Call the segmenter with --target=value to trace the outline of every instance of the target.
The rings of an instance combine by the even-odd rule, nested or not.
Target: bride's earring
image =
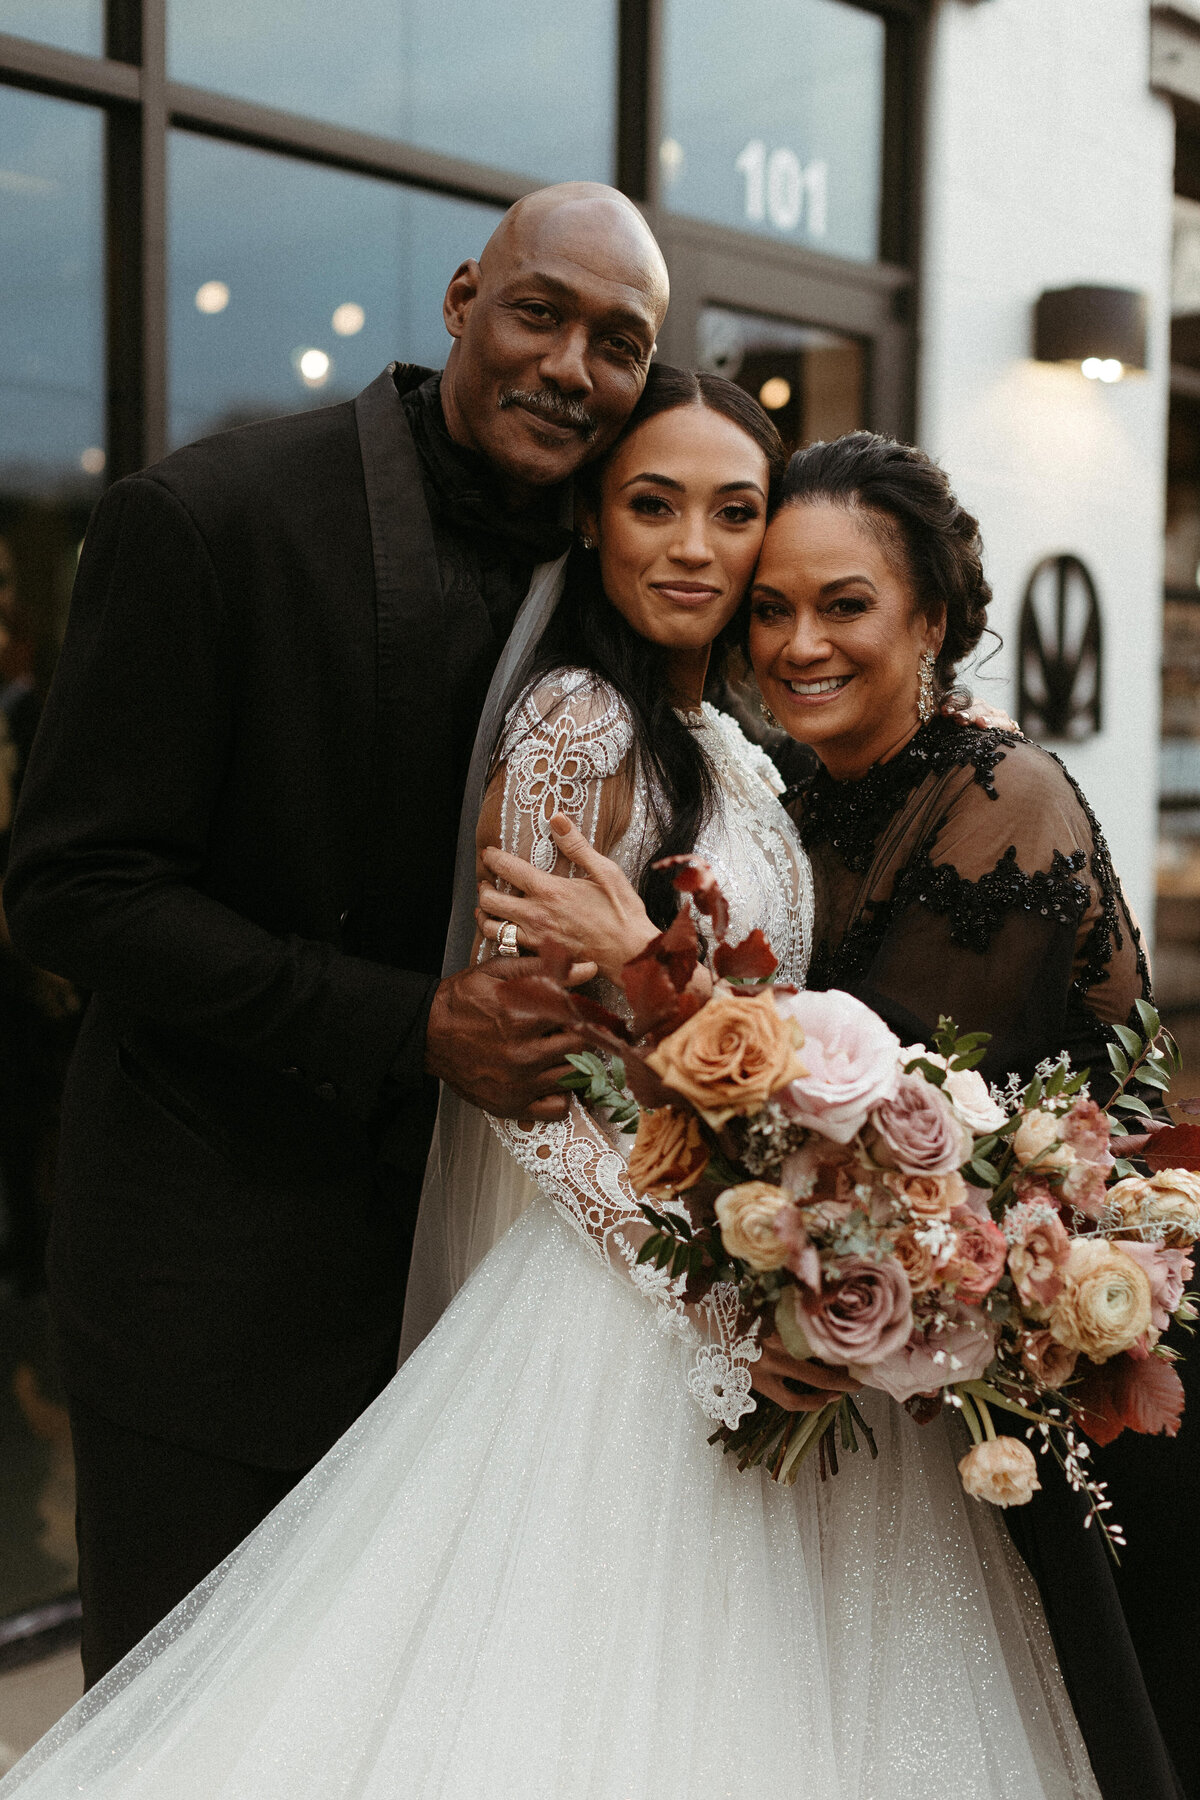
[[[778,728],[778,721],[768,705],[765,699],[760,692],[759,703],[759,709],[762,717],[766,723],[770,726]]]
[[[921,656],[919,667],[918,712],[920,724],[925,724],[932,718],[935,708],[934,675],[936,665],[934,656],[928,651]]]
[[[596,549],[596,542],[590,535],[583,533],[580,537],[580,543],[582,548],[586,551],[590,551]]]

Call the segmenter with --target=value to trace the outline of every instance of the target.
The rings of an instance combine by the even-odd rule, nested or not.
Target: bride
[[[789,1371],[742,1338],[717,1300],[697,1306],[635,1265],[643,1225],[619,1144],[576,1104],[565,1124],[486,1123],[448,1097],[418,1234],[418,1256],[435,1296],[405,1322],[412,1353],[383,1395],[260,1528],[0,1782],[0,1799],[344,1800],[713,1800],[768,1790],[818,1800],[1080,1800],[1097,1794],[1035,1596],[996,1514],[962,1495],[949,1425],[920,1429],[890,1404],[871,1406],[880,1460],[857,1457],[828,1485],[809,1466],[792,1489],[738,1470],[707,1442],[722,1399],[701,1372],[717,1356],[755,1364],[760,1387]],[[502,737],[478,838],[552,873],[561,859],[550,819],[563,811],[637,883],[652,919],[665,923],[672,898],[648,867],[661,854],[695,847],[712,865],[731,905],[733,937],[763,928],[788,980],[803,981],[812,938],[812,876],[768,759],[701,698],[711,654],[746,594],[783,458],[773,427],[746,394],[717,378],[656,368],[626,433],[601,469],[565,595]],[[483,1255],[446,1312],[429,1330],[439,1298]],[[796,1366],[810,1387],[839,1375]]]

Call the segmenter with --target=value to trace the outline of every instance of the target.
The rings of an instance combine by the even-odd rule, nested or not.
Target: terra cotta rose
[[[664,1083],[692,1104],[711,1127],[718,1128],[735,1115],[758,1111],[772,1095],[805,1070],[798,1052],[798,1032],[792,1020],[779,1013],[770,989],[753,995],[718,991],[706,1005],[665,1038],[645,1060]]]
[[[691,1187],[699,1180],[708,1164],[710,1153],[695,1115],[673,1107],[661,1107],[641,1111],[628,1166],[629,1180],[636,1193],[651,1198],[668,1198]]]

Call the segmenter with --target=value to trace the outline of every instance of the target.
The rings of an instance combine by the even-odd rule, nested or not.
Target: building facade
[[[505,0],[253,0],[0,0],[0,570],[11,640],[0,654],[0,685],[43,681],[65,620],[74,563],[90,510],[106,483],[215,428],[353,395],[393,357],[440,366],[445,355],[440,299],[455,265],[479,251],[504,206],[534,185],[577,177],[615,182],[643,206],[666,252],[674,292],[660,354],[727,373],[764,398],[793,444],[864,425],[919,441],[941,460],[983,525],[1002,648],[970,678],[982,695],[1017,710],[1019,617],[1033,571],[1067,554],[1085,568],[1099,613],[1092,713],[1059,747],[1097,808],[1137,912],[1152,929],[1158,820],[1164,501],[1175,143],[1188,104],[1161,71],[1151,85],[1152,30],[1200,35],[1194,0],[1152,9],[1147,0],[574,0],[556,10]],[[1033,359],[1032,316],[1040,293],[1082,283],[1135,290],[1147,303],[1145,370],[1113,382]],[[71,1584],[53,1531],[0,1604],[9,1613]],[[1200,485],[1200,436],[1180,414],[1178,491]],[[49,1414],[1,1400],[0,1451]]]

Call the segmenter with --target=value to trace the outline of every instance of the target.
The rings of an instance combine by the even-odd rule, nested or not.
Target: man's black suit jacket
[[[479,711],[500,650],[482,600],[443,600],[420,468],[398,395],[428,372],[384,372],[355,402],[214,436],[111,488],[97,510],[84,545],[64,648],[24,784],[4,898],[15,943],[32,960],[92,992],[66,1089],[50,1261],[51,1291],[67,1388],[121,1424],[264,1467],[300,1468],[318,1458],[381,1387],[395,1359],[411,1231],[437,1092],[423,1072],[424,1030],[447,931],[460,801]]]

